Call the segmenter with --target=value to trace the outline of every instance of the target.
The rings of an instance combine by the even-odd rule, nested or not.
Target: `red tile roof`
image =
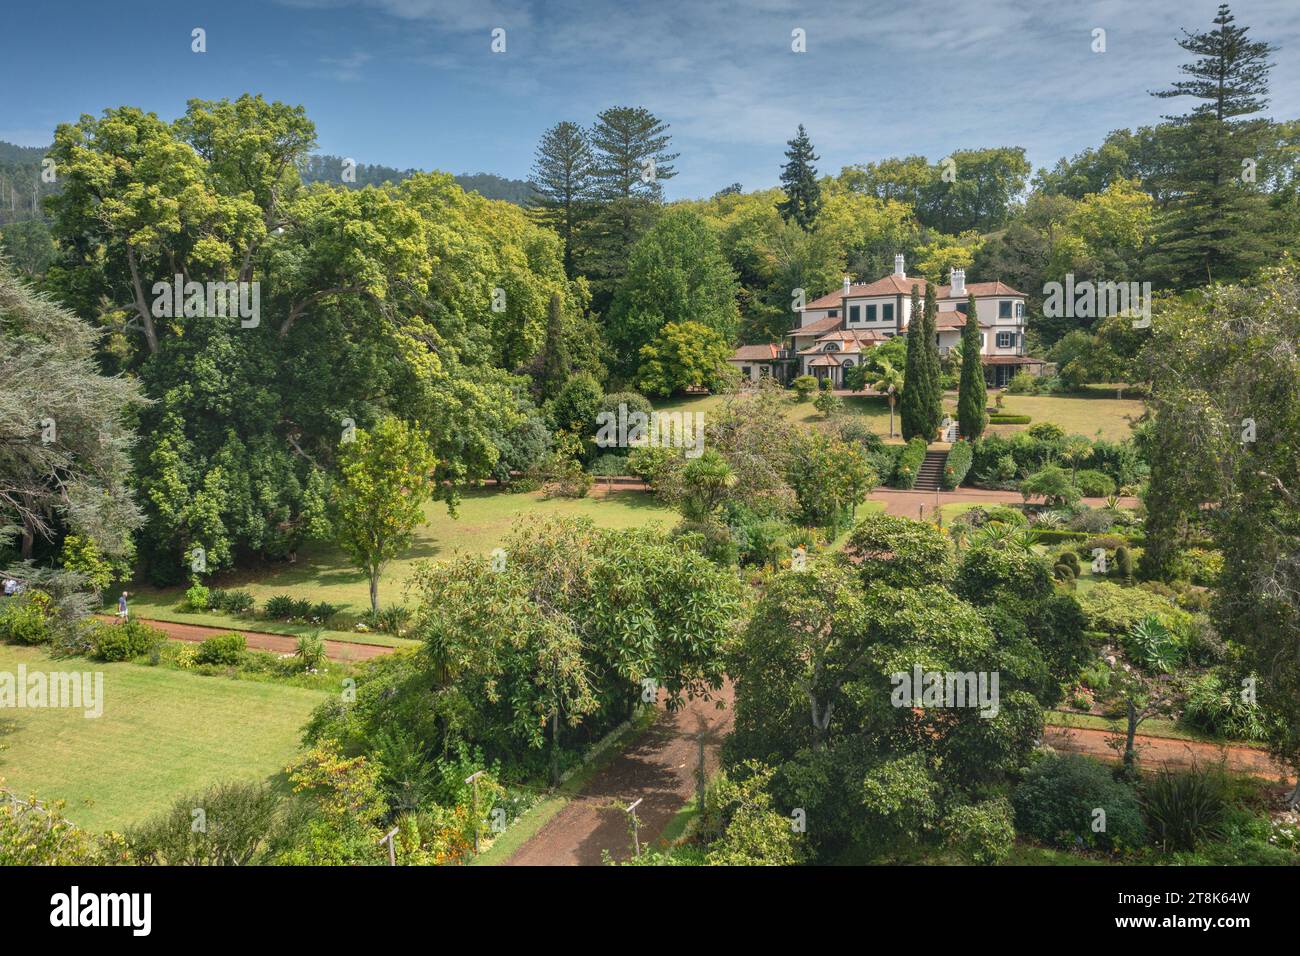
[[[923,296],[925,289],[925,280],[921,278],[891,275],[867,284],[854,284],[850,286],[848,298],[895,295],[900,294],[910,296],[914,285]],[[966,295],[973,294],[977,297],[1004,296],[1022,296],[1026,295],[999,281],[966,284]],[[815,309],[837,308],[845,296],[841,287],[805,305],[806,309]],[[939,300],[953,298],[950,285],[939,285],[935,291]]]
[[[773,361],[778,358],[779,348],[776,344],[763,344],[759,345],[746,345],[738,347],[732,355],[732,360],[756,361]]]

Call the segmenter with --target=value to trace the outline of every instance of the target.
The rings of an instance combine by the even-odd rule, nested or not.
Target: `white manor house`
[[[739,346],[729,361],[750,381],[769,374],[785,384],[802,374],[830,380],[834,388],[842,387],[844,369],[862,363],[865,353],[881,342],[907,331],[911,317],[911,295],[914,287],[924,297],[925,279],[906,276],[903,255],[896,255],[894,273],[871,283],[855,284],[846,275],[842,289],[806,303],[799,313],[800,323],[788,332],[782,344]],[[936,343],[942,356],[960,341],[970,295],[974,294],[981,333],[981,358],[989,387],[1004,387],[1020,369],[1041,375],[1045,362],[1025,353],[1026,295],[998,281],[966,285],[964,269],[952,269],[949,284],[937,287]]]

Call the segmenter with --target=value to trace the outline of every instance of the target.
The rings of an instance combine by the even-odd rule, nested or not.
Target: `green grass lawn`
[[[1131,435],[1131,423],[1142,415],[1145,406],[1141,400],[1115,398],[1115,390],[1104,390],[1098,387],[1080,395],[1056,396],[1005,395],[1003,411],[1008,414],[1031,415],[1030,425],[1041,422],[1052,422],[1063,428],[1067,434],[1080,434],[1090,438],[1100,437],[1110,440],[1121,440]],[[988,430],[993,433],[1014,433],[1030,426],[1011,426],[991,425]]]
[[[605,497],[543,499],[539,493],[512,493],[488,489],[468,491],[458,507],[458,518],[450,517],[444,504],[432,503],[425,507],[427,522],[416,531],[410,548],[386,567],[380,587],[381,605],[401,603],[405,584],[416,561],[449,558],[458,553],[490,554],[511,530],[538,516],[585,516],[601,527],[622,529],[644,525],[657,520],[669,527],[677,522],[677,513],[646,492],[624,491]],[[315,543],[299,550],[295,564],[277,564],[219,575],[209,585],[249,590],[260,608],[269,597],[280,594],[343,606],[345,611],[359,614],[369,610],[368,581],[336,547]],[[313,628],[224,615],[187,613],[180,609],[184,588],[140,589],[132,605],[137,616],[199,624],[297,634]],[[382,635],[325,631],[322,637],[390,644],[405,643]]]
[[[889,433],[889,409],[886,399],[880,396],[853,395],[844,397],[844,414],[862,418],[867,421],[872,430],[886,438]],[[724,396],[717,395],[687,397],[655,402],[654,406],[657,411],[703,412],[707,416],[725,401]],[[794,392],[782,398],[781,409],[786,418],[795,424],[809,425],[825,421],[825,417],[814,408],[813,401],[799,402],[794,397]],[[896,433],[901,428],[896,409],[894,426]],[[901,443],[902,439],[896,436],[894,441]]]
[[[80,825],[93,830],[121,829],[164,809],[173,801],[222,780],[275,778],[290,764],[299,748],[299,734],[311,710],[328,696],[324,692],[267,683],[244,682],[128,663],[106,664],[79,659],[53,661],[43,649],[0,645],[0,671],[15,673],[20,663],[30,671],[99,671],[103,673],[103,714],[89,719],[79,709],[6,709],[0,712],[0,775],[9,789],[47,801],[66,800],[65,815]]]

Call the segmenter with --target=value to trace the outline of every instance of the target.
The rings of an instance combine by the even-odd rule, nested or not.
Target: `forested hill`
[[[504,200],[520,205],[526,204],[532,193],[532,187],[525,181],[505,178],[488,173],[455,175],[455,180],[465,191],[477,191],[486,198]],[[299,166],[304,183],[320,182],[341,183],[344,166],[344,157],[314,154],[306,158]],[[358,187],[400,181],[419,171],[414,169],[401,170],[383,165],[358,163],[355,167],[355,182],[345,183]]]

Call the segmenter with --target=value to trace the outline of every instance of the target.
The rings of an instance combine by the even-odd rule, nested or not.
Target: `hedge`
[[[1095,534],[1086,532],[1063,529],[1041,528],[1035,526],[1034,530],[1037,541],[1043,544],[1086,541],[1100,537]],[[1118,539],[1124,544],[1130,546],[1136,545],[1141,546],[1144,542],[1144,536],[1127,536],[1113,533],[1109,533],[1105,536]]]
[[[899,456],[895,470],[892,486],[897,488],[910,489],[914,487],[921,464],[924,460],[927,449],[927,443],[923,437],[916,436],[909,441]]]
[[[1029,424],[1031,420],[1031,416],[1026,415],[1006,414],[991,414],[989,417],[989,423],[999,425]]]
[[[973,459],[973,446],[968,441],[960,440],[954,444],[947,457],[942,480],[942,488],[949,490],[957,488],[965,478],[970,469]]]

